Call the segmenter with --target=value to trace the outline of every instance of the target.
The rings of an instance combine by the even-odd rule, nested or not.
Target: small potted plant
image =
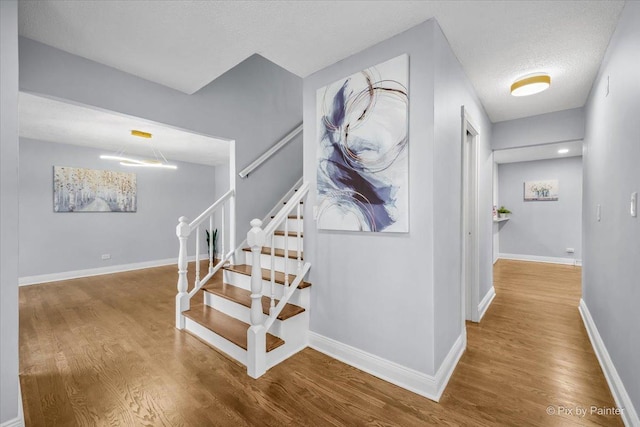
[[[213,252],[213,257],[217,256],[216,255],[216,247],[218,230],[214,229],[211,234],[209,230],[205,230],[206,232],[207,250],[209,254],[210,247],[211,248],[212,246]]]
[[[500,219],[508,218],[508,215],[511,214],[511,211],[507,209],[503,206],[501,206],[498,210],[498,214]]]

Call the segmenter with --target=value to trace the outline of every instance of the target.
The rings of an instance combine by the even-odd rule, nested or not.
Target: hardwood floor
[[[501,260],[495,267],[496,297],[480,325],[468,323],[468,346],[439,404],[435,403],[341,363],[308,348],[256,380],[249,378],[244,367],[215,351],[197,339],[173,328],[176,267],[166,267],[24,287],[20,289],[20,367],[26,426],[213,426],[354,426],[361,425],[410,426],[435,424],[479,426],[490,425],[534,426],[623,425],[618,416],[547,414],[547,407],[583,408],[615,406],[577,310],[580,293],[580,268]]]

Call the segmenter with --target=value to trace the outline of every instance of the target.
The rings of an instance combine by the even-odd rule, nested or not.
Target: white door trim
[[[466,335],[465,319],[476,322],[480,321],[479,304],[479,240],[478,236],[479,224],[478,197],[478,152],[480,133],[480,129],[463,105],[461,111],[461,132],[462,166],[461,176],[462,180],[461,203],[462,210],[461,221],[461,311],[463,335]],[[469,232],[473,236],[471,242],[470,261],[467,260],[467,236]],[[472,136],[471,146],[467,148],[467,132]],[[469,191],[472,196],[470,200],[466,202],[465,198]],[[470,221],[466,221],[467,215],[472,215]],[[467,274],[471,274],[471,279],[467,280]],[[470,190],[466,187],[471,184]]]

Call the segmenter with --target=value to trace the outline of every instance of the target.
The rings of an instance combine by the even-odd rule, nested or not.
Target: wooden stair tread
[[[204,286],[203,289],[206,291],[249,308],[251,307],[251,292],[241,288],[229,284],[221,283],[212,283]],[[276,319],[283,321],[299,314],[305,311],[305,308],[292,304],[286,304],[286,305]],[[262,308],[265,315],[269,315],[270,303],[270,298],[266,296],[262,296]],[[276,304],[280,301],[276,300]]]
[[[282,249],[276,248],[274,251],[274,255],[278,257],[285,257],[285,251]],[[271,247],[263,246],[260,254],[271,255]],[[288,253],[287,257],[290,259],[297,259],[297,251],[291,250],[289,250]],[[251,248],[247,247],[242,249],[246,252],[251,252]],[[301,260],[303,260],[303,254],[301,251]]]
[[[243,264],[238,265],[232,265],[224,268],[227,270],[241,274],[251,276],[252,269],[252,265]],[[284,273],[276,270],[275,275],[275,282],[280,284],[284,284]],[[267,269],[261,269],[262,275],[263,280],[271,280],[271,270]],[[303,289],[311,286],[311,283],[302,280],[297,288]],[[294,283],[296,276],[290,274],[289,277],[290,283]]]
[[[274,233],[275,235],[280,236],[285,236],[285,232],[281,230],[276,230]],[[297,232],[295,231],[289,231],[288,236],[291,237],[297,237]],[[301,239],[303,237],[303,233],[301,231],[300,235]]]
[[[298,219],[297,215],[292,214],[287,217],[289,219]],[[272,214],[271,219],[275,218],[275,215],[273,215]],[[303,218],[302,214],[300,217],[301,221]]]
[[[223,313],[201,302],[197,302],[192,299],[190,310],[183,312],[184,316],[189,318],[236,345],[247,351],[247,332],[250,325]],[[267,332],[266,337],[266,351],[268,352],[273,350],[284,344],[283,340]]]

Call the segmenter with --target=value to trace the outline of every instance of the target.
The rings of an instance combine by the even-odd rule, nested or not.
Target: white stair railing
[[[180,217],[176,232],[179,241],[178,274],[176,305],[176,328],[185,329],[185,319],[182,313],[190,309],[190,300],[215,273],[233,257],[236,249],[236,241],[235,232],[236,228],[235,199],[235,189],[232,188],[194,220],[189,223],[187,217]],[[209,225],[208,272],[201,280],[200,253],[201,247],[200,242],[202,225]],[[193,288],[188,293],[188,238],[195,231],[195,279]],[[215,215],[220,212],[221,221],[220,232],[220,260],[214,265],[215,260],[213,231],[215,224]],[[228,239],[230,251],[226,251],[226,209],[229,211]]]
[[[239,173],[240,178],[247,178],[249,174],[259,167],[259,166],[270,158],[302,132],[303,128],[303,123],[300,123],[299,125],[255,160],[240,172]]]
[[[257,218],[251,221],[251,229],[247,235],[247,242],[251,249],[251,325],[247,333],[248,373],[252,378],[257,378],[266,372],[266,334],[277,318],[309,270],[310,263],[303,264],[302,256],[301,203],[307,196],[309,189],[309,183],[304,183],[286,203],[263,230],[262,227],[263,222]],[[276,306],[275,302],[275,232],[284,223],[284,276],[283,295]],[[269,315],[265,317],[262,308],[262,269],[260,259],[262,249],[266,242],[270,242],[270,306]],[[289,219],[297,221],[295,234],[296,242],[296,265],[295,280],[290,282],[289,259],[290,255],[289,246]],[[295,216],[291,215],[295,211]]]

